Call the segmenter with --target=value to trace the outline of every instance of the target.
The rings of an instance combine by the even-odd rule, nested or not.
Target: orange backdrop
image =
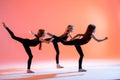
[[[12,39],[11,38],[7,31],[2,27],[2,22],[6,22],[6,23],[9,27],[15,34],[17,36],[25,38],[33,38],[35,37],[27,32],[30,30],[34,30],[32,31],[37,32],[38,29],[42,28],[49,32],[51,32],[57,35],[59,35],[63,33],[68,25],[71,24],[75,26],[74,32],[72,34],[73,36],[78,33],[84,33],[86,29],[88,24],[92,23],[96,25],[96,30],[95,35],[99,38],[104,38],[106,35],[109,39],[106,41],[98,43],[92,39],[89,43],[83,46],[82,46],[84,54],[86,59],[119,59],[120,57],[119,43],[120,39],[120,10],[119,11],[120,5],[120,0],[0,0],[0,64],[12,63],[17,62],[24,62],[28,59],[25,51],[20,43]],[[34,56],[33,61],[42,61],[55,60],[55,54],[56,54],[52,44],[43,44],[42,50],[40,51],[38,50],[38,46],[34,47],[31,48],[33,55]],[[66,46],[59,43],[60,51],[61,52],[60,57],[61,60],[78,59],[79,55],[77,53],[74,47],[75,46]]]

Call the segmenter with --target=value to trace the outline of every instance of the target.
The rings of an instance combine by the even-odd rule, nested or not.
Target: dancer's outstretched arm
[[[97,39],[92,33],[92,36],[91,37],[98,42],[100,42],[108,39],[108,37],[106,37],[102,39]]]
[[[31,35],[37,35],[32,31],[30,29],[29,33],[33,34]]]
[[[46,40],[41,37],[38,39],[43,42],[48,43],[48,44],[54,40],[54,38],[49,39],[51,40]],[[36,37],[38,37],[33,31],[29,31],[29,33],[30,33]]]
[[[69,32],[68,36],[72,39],[73,38]]]
[[[34,32],[30,30],[29,33],[30,33],[36,37],[37,38],[39,38]]]
[[[39,40],[43,42],[48,43],[48,44],[54,40],[54,38],[52,38],[49,40],[48,41],[40,37]]]
[[[79,34],[75,35],[72,39],[69,40],[73,40],[78,37],[79,38],[83,36],[83,34]]]

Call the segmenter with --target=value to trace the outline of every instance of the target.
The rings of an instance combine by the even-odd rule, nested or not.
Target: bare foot
[[[3,21],[2,23],[3,27],[7,28],[5,27],[7,27],[5,23]]]
[[[64,67],[58,64],[57,65],[56,67],[59,68],[64,68]]]
[[[83,69],[79,69],[78,72],[87,72],[87,70]]]
[[[34,72],[29,69],[28,68],[27,73],[36,73]]]

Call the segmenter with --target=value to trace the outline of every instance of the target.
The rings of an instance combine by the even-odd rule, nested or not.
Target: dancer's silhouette
[[[85,33],[83,34],[78,34],[71,39],[70,41],[65,41],[58,37],[50,33],[46,33],[50,36],[54,36],[52,37],[59,40],[59,41],[65,45],[75,45],[76,49],[78,52],[80,56],[79,61],[79,70],[77,71],[82,72],[86,72],[86,70],[82,68],[82,62],[84,55],[82,50],[80,46],[85,44],[89,42],[91,39],[92,38],[98,42],[104,41],[105,40],[109,38],[105,37],[104,39],[98,39],[94,36],[93,32],[94,33],[96,26],[92,24],[91,24],[89,25],[88,26],[88,27]],[[83,37],[79,39],[77,39],[79,38],[75,39],[77,37]]]
[[[33,57],[30,47],[33,46],[37,46],[39,43],[39,49],[41,49],[41,45],[42,47],[41,43],[44,42],[48,43],[52,40],[46,41],[44,38],[46,34],[45,35],[45,30],[43,29],[39,29],[37,34],[33,34],[37,37],[33,39],[26,39],[19,37],[15,36],[13,32],[9,29],[5,23],[2,23],[4,27],[8,32],[10,34],[11,38],[21,43],[22,43],[23,46],[29,58],[28,60],[27,67],[27,73],[34,73],[34,72],[30,70],[31,66],[32,59]]]

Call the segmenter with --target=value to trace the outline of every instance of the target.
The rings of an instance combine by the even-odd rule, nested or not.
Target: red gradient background
[[[17,63],[23,62],[27,62],[28,57],[22,45],[18,42],[12,39],[11,38],[7,31],[2,27],[2,22],[6,22],[6,23],[9,27],[15,34],[17,36],[25,38],[33,38],[35,37],[27,32],[30,30],[34,30],[32,31],[37,32],[38,29],[42,28],[49,32],[51,32],[57,35],[59,35],[63,33],[68,25],[71,24],[75,26],[74,32],[71,34],[74,35],[78,33],[84,33],[86,29],[88,24],[92,23],[96,25],[96,30],[95,35],[99,38],[104,38],[106,35],[109,39],[103,42],[98,43],[92,39],[89,43],[83,46],[82,47],[84,52],[85,58],[86,59],[120,59],[120,48],[119,50],[120,40],[120,11],[120,0],[0,0],[0,64]],[[56,54],[52,44],[46,44],[44,43],[41,51],[38,50],[38,46],[34,47],[31,47],[32,52],[34,57],[33,56],[33,60],[34,62],[41,61],[46,61],[55,60],[55,54]],[[79,56],[77,52],[74,47],[75,46],[66,46],[59,43],[60,51],[61,52],[60,56],[60,60],[63,60],[78,59]]]

